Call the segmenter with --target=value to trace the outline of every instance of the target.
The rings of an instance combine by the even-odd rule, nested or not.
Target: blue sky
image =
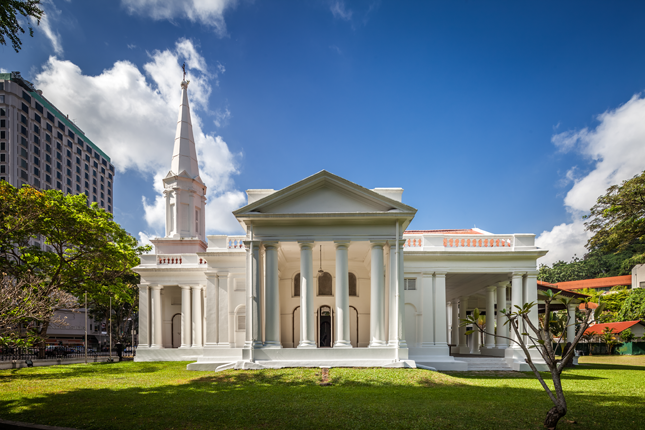
[[[179,98],[180,64],[185,61],[189,70],[191,104],[202,171],[209,187],[208,232],[236,232],[230,211],[244,204],[246,188],[281,188],[324,169],[369,188],[403,186],[405,202],[419,209],[412,229],[478,228],[497,233],[530,232],[539,235],[539,244],[552,250],[545,262],[582,254],[587,237],[580,218],[607,187],[645,170],[645,29],[645,2],[494,2],[452,1],[404,2],[331,0],[289,1],[212,1],[130,0],[99,2],[47,0],[44,4],[47,16],[32,38],[23,37],[24,49],[16,55],[10,47],[0,47],[2,69],[17,70],[43,90],[45,96],[66,113],[112,158],[119,172],[115,181],[115,217],[128,231],[145,239],[163,233],[158,177],[169,170]]]

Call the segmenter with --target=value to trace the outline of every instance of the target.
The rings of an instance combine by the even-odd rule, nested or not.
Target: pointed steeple
[[[188,99],[187,88],[189,82],[184,79],[181,84],[182,91],[180,108],[176,131],[171,170],[175,175],[179,175],[183,170],[191,178],[196,179],[199,175],[199,171],[194,140]]]

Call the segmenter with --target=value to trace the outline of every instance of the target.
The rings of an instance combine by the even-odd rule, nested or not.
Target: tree
[[[624,302],[618,313],[617,317],[619,321],[624,321],[645,320],[645,289],[641,288],[631,290],[629,297]]]
[[[21,25],[18,15],[21,15],[26,18],[33,18],[38,26],[43,14],[43,10],[39,8],[41,0],[2,0],[0,3],[0,44],[6,45],[6,38],[10,39],[13,49],[18,53],[23,45],[18,34],[24,34],[25,32]],[[28,24],[29,35],[33,38],[33,28]]]
[[[605,327],[599,337],[602,342],[606,344],[608,353],[610,356],[614,347],[619,343],[614,333],[614,329],[609,327]]]
[[[26,186],[18,190],[2,180],[0,189],[0,271],[17,280],[24,280],[28,276],[36,276],[37,280],[31,284],[45,295],[50,295],[64,292],[80,298],[87,290],[90,300],[99,300],[104,297],[126,295],[133,289],[132,280],[135,275],[131,269],[139,263],[139,255],[149,250],[150,246],[139,246],[136,240],[112,220],[112,215],[94,204],[88,206],[85,195],[65,195],[57,190],[40,191]],[[44,337],[50,322],[47,317],[35,321],[37,336]]]
[[[627,328],[620,333],[620,338],[624,343],[628,343],[633,341],[636,337],[631,330],[632,329]]]
[[[545,294],[544,302],[545,306],[544,317],[538,320],[537,327],[530,318],[531,311],[538,305],[534,302],[526,303],[522,306],[515,306],[515,311],[503,309],[501,311],[515,336],[512,338],[489,333],[497,337],[502,337],[518,345],[524,351],[525,360],[549,397],[554,405],[547,413],[544,426],[550,429],[555,429],[560,419],[567,414],[567,406],[561,382],[561,374],[565,367],[572,361],[577,344],[590,324],[592,311],[589,307],[584,310],[584,317],[573,340],[572,339],[570,347],[561,359],[557,358],[554,346],[554,335],[552,331],[552,304],[556,301],[560,301],[567,307],[572,300],[560,296],[560,292],[554,293],[549,289]],[[536,349],[549,369],[553,386],[553,390],[548,386],[535,364],[530,354],[530,349]],[[477,331],[486,331],[478,322],[479,310],[475,309],[473,313],[461,322],[460,326],[473,325]],[[600,305],[595,311],[595,319],[600,318],[604,305]],[[570,324],[576,324],[576,321],[569,321],[568,315],[565,328]],[[561,338],[556,343],[561,346]],[[469,330],[466,334],[470,334],[473,330]]]
[[[585,226],[587,230],[593,233],[587,244],[587,248],[591,250],[600,250],[607,253],[623,251],[632,245],[636,244],[641,245],[645,243],[645,171],[618,185],[614,185],[608,188],[606,194],[598,198],[596,204],[591,208],[590,213],[586,218]],[[625,267],[645,262],[645,251],[641,250],[623,263]]]

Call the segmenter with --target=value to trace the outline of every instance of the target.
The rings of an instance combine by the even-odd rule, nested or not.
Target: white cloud
[[[226,26],[223,15],[226,9],[235,6],[237,0],[184,0],[180,1],[174,0],[121,0],[122,5],[127,9],[129,13],[147,16],[155,20],[167,20],[172,21],[176,19],[185,19],[212,27],[218,36],[223,37],[227,35]]]
[[[578,176],[579,170],[576,165],[566,173],[567,181],[573,181],[574,185],[565,196],[564,205],[571,216],[572,222],[568,224],[562,224],[542,233],[537,240],[537,245],[551,250],[540,262],[546,264],[550,264],[560,259],[567,261],[575,254],[580,256],[586,252],[584,246],[589,236],[585,230],[581,218],[595,204],[598,197],[604,194],[611,185],[618,184],[642,172],[644,168],[645,152],[645,98],[638,94],[632,97],[628,102],[614,110],[607,111],[597,117],[599,123],[595,129],[590,130],[586,128],[579,131],[569,131],[554,135],[552,140],[559,150],[570,151],[574,149],[589,161],[592,166],[591,172],[583,176]]]
[[[136,45],[134,44],[127,44],[128,49],[135,49],[136,47]]]
[[[50,41],[54,50],[57,55],[63,55],[63,49],[60,34],[52,28],[53,22],[60,19],[61,11],[55,7],[54,3],[50,0],[45,0],[41,2],[41,6],[44,12],[40,20],[40,24],[38,26]],[[32,16],[31,21],[35,25],[36,21]]]
[[[231,116],[231,113],[227,106],[224,110],[218,109],[215,113],[215,117],[214,124],[218,127],[222,127],[227,125],[229,120]]]
[[[331,4],[330,9],[334,17],[340,19],[347,21],[351,20],[353,13],[352,9],[347,9],[345,5],[344,1],[336,1]]]
[[[244,204],[245,196],[235,188],[233,176],[237,174],[237,156],[231,153],[222,137],[203,133],[201,119],[196,111],[207,109],[211,91],[210,80],[217,79],[218,74],[210,72],[204,59],[189,40],[180,39],[172,50],[155,51],[150,54],[150,61],[143,66],[145,74],[130,62],[120,61],[96,76],[84,75],[78,65],[51,57],[34,80],[37,87],[62,111],[77,119],[79,125],[93,141],[109,155],[119,172],[133,169],[154,177],[153,184],[158,197],[149,202],[143,198],[145,220],[155,234],[163,236],[165,218],[161,179],[169,171],[181,92],[179,84],[182,76],[180,62],[185,60],[190,77],[189,93],[193,128],[202,179],[208,188],[207,230],[222,232],[239,231],[239,226],[230,211]]]

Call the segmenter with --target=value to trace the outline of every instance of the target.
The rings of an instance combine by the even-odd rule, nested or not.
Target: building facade
[[[163,180],[166,200],[166,237],[154,240],[155,254],[141,256],[141,264],[134,270],[141,274],[138,361],[192,360],[187,369],[198,370],[303,366],[402,367],[427,366],[442,370],[468,370],[467,356],[496,356],[514,369],[528,370],[522,350],[502,337],[466,335],[467,329],[458,323],[477,307],[487,318],[487,327],[508,336],[500,310],[528,302],[539,302],[537,259],[548,252],[535,246],[534,234],[493,234],[477,229],[407,231],[417,210],[403,202],[401,188],[365,188],[324,170],[281,190],[257,189],[247,191],[248,204],[234,212],[246,234],[237,236],[205,236],[204,214],[206,189],[200,178],[191,126],[187,91],[188,83],[184,81],[171,170]],[[537,306],[530,317],[537,323]]]
[[[16,71],[9,73],[0,73],[0,179],[19,187],[25,184],[41,189],[57,189],[70,194],[86,194],[89,203],[95,202],[102,208],[111,213],[113,212],[113,187],[115,170],[108,156],[84,134],[80,128],[58,109]]]

